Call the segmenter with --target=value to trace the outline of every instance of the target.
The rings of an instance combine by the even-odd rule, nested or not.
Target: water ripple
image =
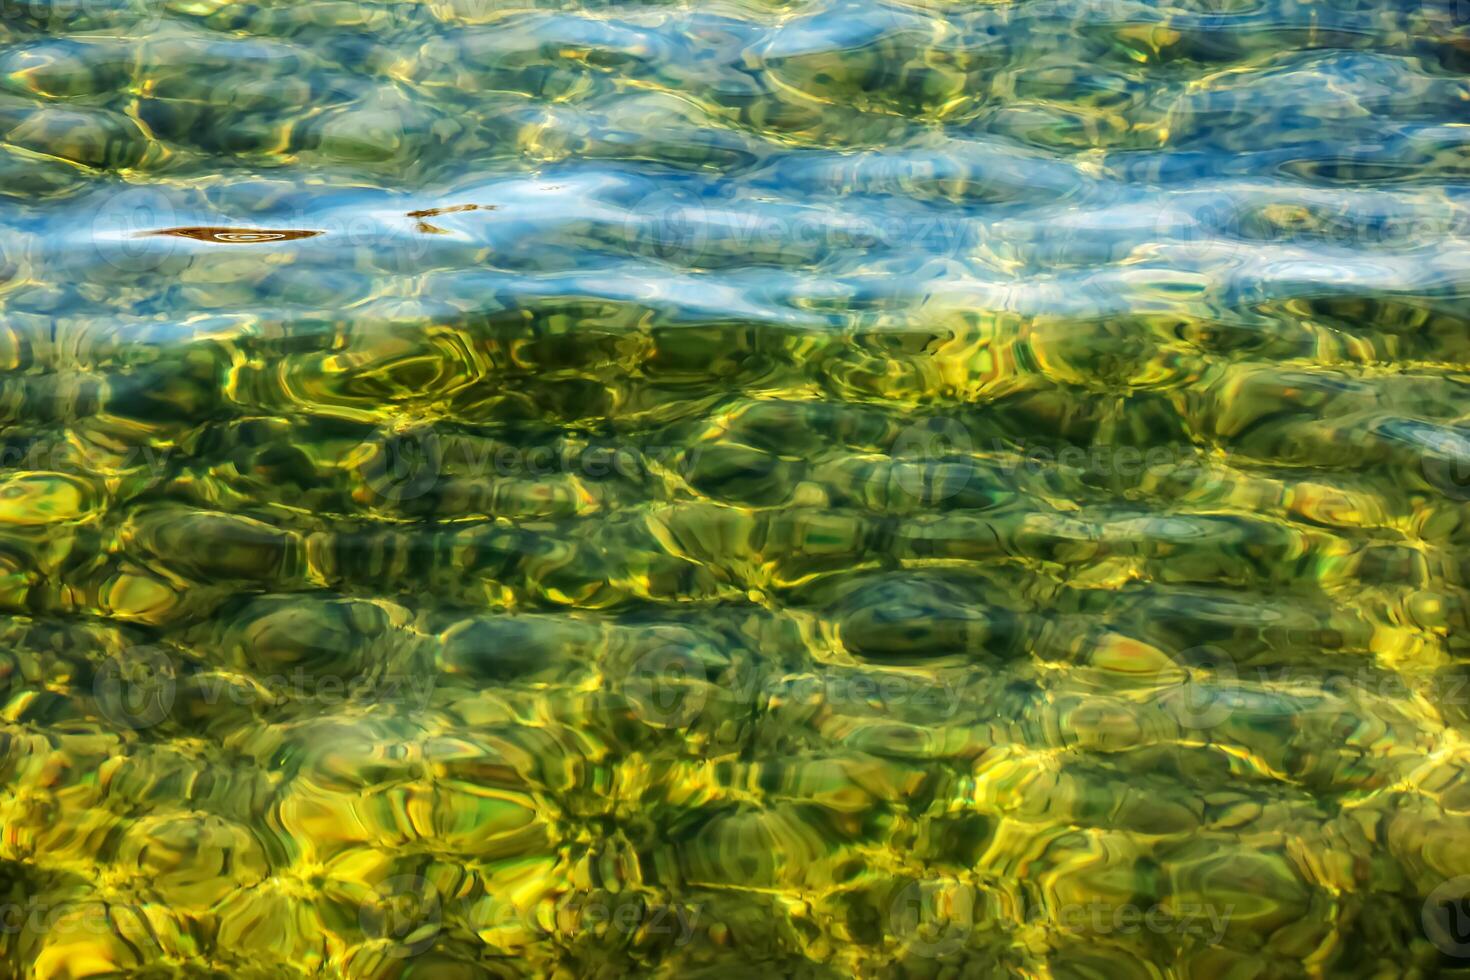
[[[1467,541],[1470,509],[1470,23],[1463,0],[723,0],[709,4],[550,0],[0,0],[0,920],[0,977],[523,977],[1449,977],[1463,972],[1470,857]]]

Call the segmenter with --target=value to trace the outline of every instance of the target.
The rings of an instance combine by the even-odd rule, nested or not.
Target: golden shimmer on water
[[[500,0],[0,0],[0,980],[654,978],[1244,979],[1470,977],[1470,14],[1463,0],[713,0],[697,3]]]

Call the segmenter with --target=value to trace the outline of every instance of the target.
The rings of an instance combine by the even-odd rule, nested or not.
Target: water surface
[[[635,3],[498,0],[0,0],[0,977],[459,978],[1381,978],[1470,976],[1470,563],[1470,13],[1463,0],[1033,0]]]

